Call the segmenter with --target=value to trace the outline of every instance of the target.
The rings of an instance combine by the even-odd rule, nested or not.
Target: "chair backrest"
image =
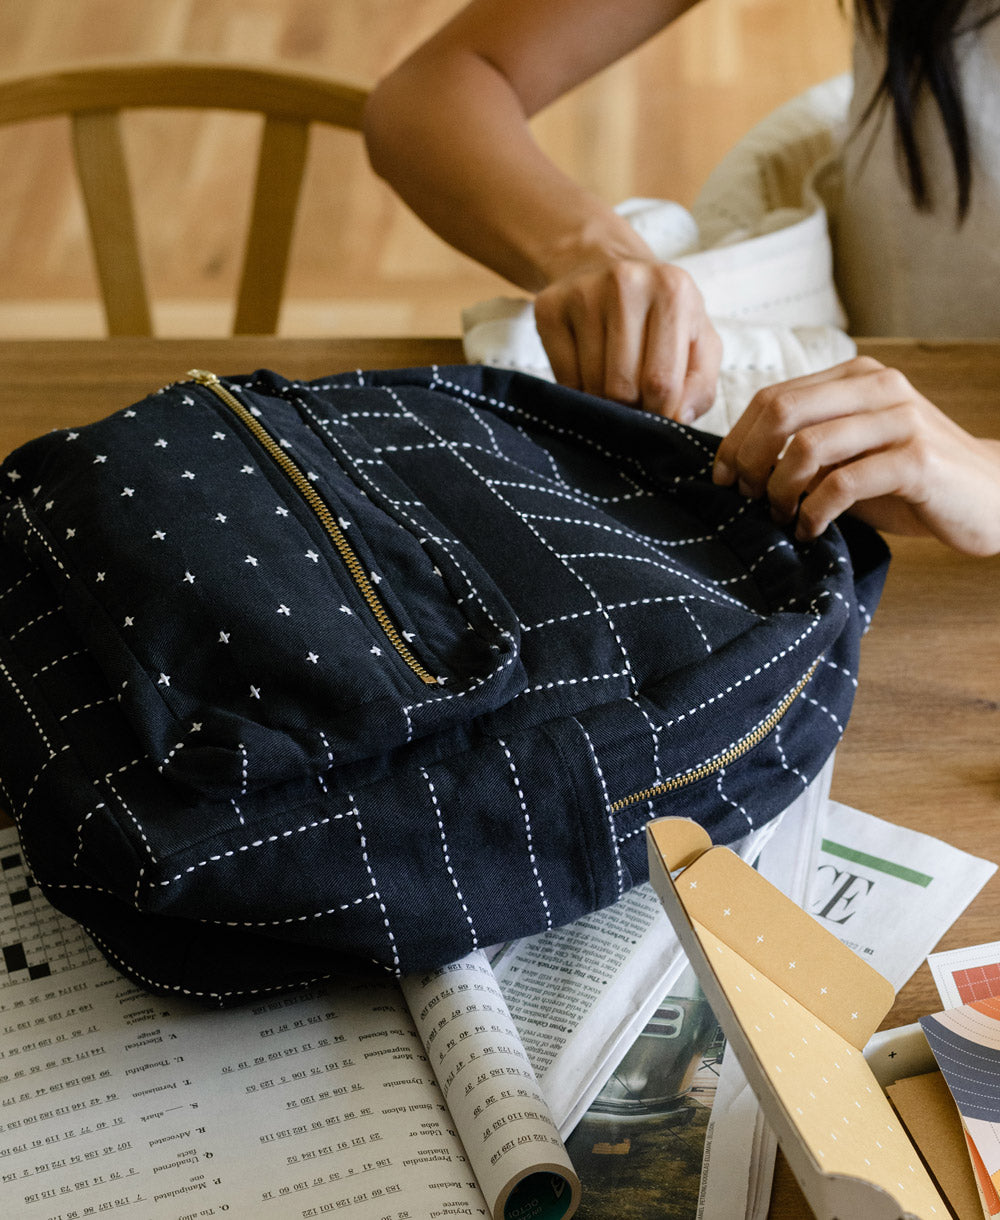
[[[0,77],[0,125],[65,114],[71,119],[75,162],[86,211],[109,333],[116,335],[152,335],[152,323],[120,122],[123,111],[140,108],[190,108],[254,112],[263,115],[255,189],[236,304],[234,332],[269,334],[276,330],[301,183],[306,161],[310,124],[317,122],[360,131],[367,91],[360,87],[296,70],[231,62],[189,60],[91,63],[29,75]]]

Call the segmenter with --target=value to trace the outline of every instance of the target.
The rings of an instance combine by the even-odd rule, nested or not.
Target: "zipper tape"
[[[358,591],[378,625],[395,651],[410,669],[427,686],[438,686],[439,679],[426,670],[409,648],[391,619],[361,563],[332,512],[303,471],[260,422],[232,393],[214,373],[203,370],[189,370],[188,377],[214,392],[266,451],[313,513],[330,539]]]
[[[815,673],[822,659],[821,655],[812,664],[807,672],[783,698],[767,717],[746,735],[720,754],[690,771],[616,800],[609,807],[609,813],[616,814],[629,807],[686,787],[717,772],[738,759],[764,740],[776,727]]]

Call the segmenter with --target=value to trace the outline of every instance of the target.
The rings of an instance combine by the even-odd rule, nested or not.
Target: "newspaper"
[[[828,809],[814,874],[810,912],[892,983],[897,991],[905,984],[947,930],[995,872],[997,864],[970,855],[928,835],[893,825],[835,802]]]
[[[678,982],[688,964],[655,892],[647,883],[633,889],[614,905],[565,926],[497,948],[490,955],[497,980],[561,1135],[567,1136],[576,1126],[624,1054]],[[809,808],[823,806],[829,777],[825,773],[785,815],[793,827]],[[754,861],[778,833],[777,820],[733,846],[746,859]]]

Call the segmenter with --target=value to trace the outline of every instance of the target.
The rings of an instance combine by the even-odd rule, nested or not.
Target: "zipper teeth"
[[[216,374],[202,370],[191,370],[188,375],[197,382],[211,389],[260,443],[286,476],[312,511],[329,537],[363,599],[392,646],[409,668],[427,685],[438,685],[438,679],[422,666],[400,635],[343,531],[327,505],[300,468],[245,406],[229,391]]]
[[[769,715],[748,734],[719,756],[684,774],[626,796],[612,803],[609,808],[613,815],[628,807],[683,788],[718,771],[743,755],[760,743],[777,725],[812,677],[819,665],[821,658],[817,658],[807,672]]]

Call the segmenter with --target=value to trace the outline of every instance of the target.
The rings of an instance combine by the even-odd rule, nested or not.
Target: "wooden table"
[[[1000,649],[997,626],[1000,615],[1000,559],[976,560],[960,557],[933,541],[898,539],[892,542],[894,558],[882,603],[863,647],[861,679],[855,710],[838,755],[832,794],[840,801],[938,837],[972,853],[1000,861]],[[456,340],[300,340],[243,338],[227,340],[0,341],[0,454],[44,430],[94,420],[199,366],[221,373],[244,373],[262,365],[294,377],[310,377],[361,367],[398,367],[461,362],[461,347]],[[1000,343],[937,344],[868,340],[861,349],[904,370],[916,386],[973,433],[1000,437]],[[943,939],[940,948],[974,944],[1000,938],[1000,881],[992,880]],[[929,969],[924,965],[900,994],[886,1025],[904,1025],[939,1006]],[[776,1220],[796,1220],[809,1213],[787,1169],[779,1159],[771,1216]]]

